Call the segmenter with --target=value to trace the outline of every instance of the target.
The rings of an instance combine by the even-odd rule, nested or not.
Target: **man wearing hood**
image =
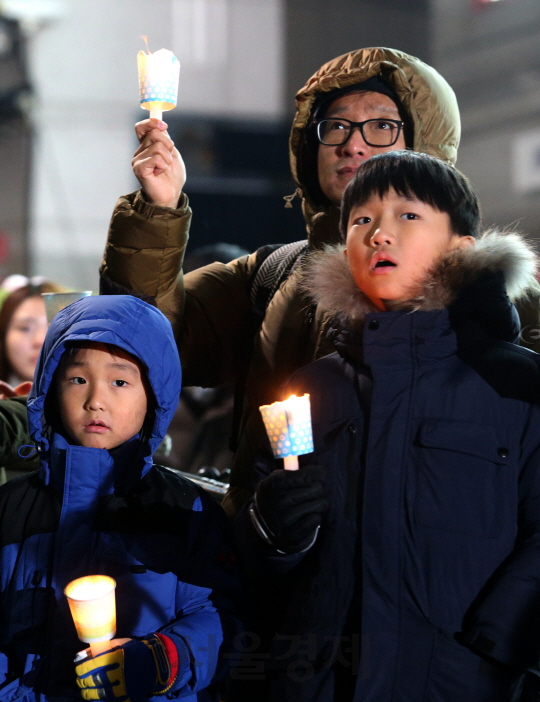
[[[44,700],[72,702],[80,699],[79,684],[84,699],[143,700],[166,694],[193,701],[214,699],[206,689],[213,680],[223,646],[230,644],[230,632],[236,628],[234,613],[239,587],[225,516],[206,493],[172,471],[152,464],[152,455],[161,442],[178,403],[182,373],[170,324],[157,309],[132,296],[84,298],[61,311],[51,323],[38,363],[35,382],[28,403],[30,432],[41,454],[40,470],[13,480],[0,488],[0,702]],[[123,639],[114,641],[112,650],[92,658],[88,652],[75,671],[73,661],[81,648],[63,591],[70,582],[83,576],[100,574],[116,580],[117,632]]]
[[[187,385],[211,386],[235,382],[242,405],[231,475],[231,488],[222,506],[233,516],[249,496],[254,458],[264,432],[259,406],[274,401],[287,378],[297,369],[333,351],[333,345],[327,337],[329,316],[308,302],[298,287],[303,262],[313,250],[339,241],[339,203],[344,190],[362,162],[384,151],[409,148],[438,157],[450,165],[455,163],[460,134],[459,114],[455,94],[443,78],[431,67],[408,54],[385,48],[360,49],[332,60],[316,72],[296,96],[297,109],[290,138],[291,169],[301,195],[308,236],[305,256],[273,295],[262,320],[254,320],[250,291],[260,263],[260,251],[226,265],[215,263],[178,280],[187,241],[190,213],[187,198],[181,193],[186,173],[163,123],[144,121],[136,127],[141,144],[132,162],[143,189],[119,200],[113,216],[102,268],[102,292],[110,294],[131,293],[157,305],[173,322]],[[523,325],[538,326],[538,297],[520,310]],[[320,126],[322,119],[332,119],[340,138],[326,139]]]

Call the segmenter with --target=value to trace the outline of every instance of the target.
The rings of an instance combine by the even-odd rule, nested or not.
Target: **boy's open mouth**
[[[388,254],[380,252],[382,253],[375,253],[372,257],[370,264],[370,268],[372,271],[379,270],[383,270],[398,266],[397,265],[396,262],[394,262]]]

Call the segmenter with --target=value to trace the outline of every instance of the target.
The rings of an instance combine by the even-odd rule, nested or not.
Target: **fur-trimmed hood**
[[[531,296],[538,296],[539,287],[536,277],[539,257],[521,234],[495,231],[485,232],[474,246],[455,250],[440,259],[423,281],[411,291],[410,297],[407,301],[392,305],[391,310],[428,311],[448,308],[455,303],[464,289],[472,285],[487,272],[499,275],[504,283],[507,298],[512,304]],[[327,314],[341,326],[356,329],[362,325],[366,314],[379,311],[369,299],[356,286],[344,254],[345,245],[327,246],[310,256],[304,273],[303,287],[321,311]]]

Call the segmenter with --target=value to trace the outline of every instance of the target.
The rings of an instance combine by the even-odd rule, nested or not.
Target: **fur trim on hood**
[[[485,271],[503,272],[508,296],[513,303],[538,293],[538,284],[535,277],[539,258],[528,242],[520,234],[488,231],[473,246],[455,250],[441,258],[427,275],[423,282],[413,289],[407,301],[391,305],[392,310],[429,311],[448,307],[465,287],[472,283]],[[337,320],[348,325],[362,322],[366,314],[379,311],[371,301],[356,286],[344,254],[345,245],[327,246],[322,250],[314,252],[309,258],[303,278],[303,287],[321,310]]]

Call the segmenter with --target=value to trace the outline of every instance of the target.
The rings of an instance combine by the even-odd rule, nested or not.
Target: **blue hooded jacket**
[[[168,698],[194,699],[213,680],[224,627],[235,620],[231,612],[238,583],[223,510],[194,485],[166,468],[152,465],[152,455],[161,442],[178,403],[181,381],[180,364],[171,325],[157,309],[129,295],[85,298],[61,311],[51,323],[37,366],[35,381],[28,403],[30,431],[41,451],[40,471],[10,482],[0,489],[0,702],[42,699],[60,701],[81,699],[75,684],[73,657],[86,645],[78,641],[63,589],[72,579],[91,574],[109,575],[116,580],[117,632],[118,637],[144,636],[157,630],[173,639],[179,654],[179,672]],[[112,451],[74,445],[64,433],[55,432],[45,419],[45,399],[67,343],[87,341],[116,345],[142,361],[157,404],[150,438],[142,441],[138,435]]]

